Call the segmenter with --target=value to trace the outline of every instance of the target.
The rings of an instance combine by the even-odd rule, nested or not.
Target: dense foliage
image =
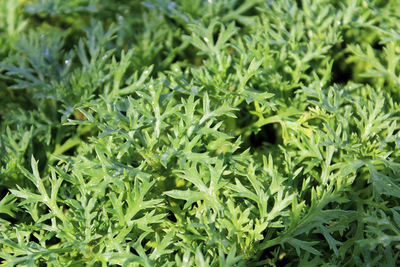
[[[400,2],[396,0],[304,0],[300,1],[234,0],[118,0],[0,0],[0,263],[5,266],[360,266],[394,266],[400,264],[400,106]]]

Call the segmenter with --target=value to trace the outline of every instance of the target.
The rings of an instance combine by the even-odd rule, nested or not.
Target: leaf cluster
[[[275,1],[245,0],[180,0],[114,1],[82,0],[60,1],[36,0],[0,1],[0,264],[6,266],[113,266],[397,266],[400,262],[400,167],[399,100],[400,66],[398,1],[329,0]]]

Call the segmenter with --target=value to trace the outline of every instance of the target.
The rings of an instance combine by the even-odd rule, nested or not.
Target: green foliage
[[[398,1],[327,0],[277,1],[198,0],[98,1],[0,0],[0,265],[8,266],[287,266],[395,266],[400,264],[400,122],[399,118],[400,52]]]

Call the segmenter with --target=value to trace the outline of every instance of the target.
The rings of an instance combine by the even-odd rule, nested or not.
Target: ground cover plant
[[[274,1],[252,0],[146,0],[142,1],[80,0],[0,0],[0,265],[8,266],[395,266],[400,264],[400,140],[399,125],[400,75],[400,2],[396,0],[361,1],[357,0],[280,0]]]

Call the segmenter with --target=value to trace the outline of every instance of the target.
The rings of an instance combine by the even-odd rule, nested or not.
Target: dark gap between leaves
[[[32,232],[29,236],[29,241],[32,242],[39,244],[40,243],[39,239],[36,238],[33,234]]]
[[[333,63],[332,70],[332,83],[335,84],[339,84],[346,85],[351,79],[352,81],[352,68],[351,64],[346,64],[344,68],[342,64],[341,66],[341,61],[337,60]]]
[[[48,266],[44,259],[40,258],[42,259],[37,260],[39,261],[38,265],[39,267],[43,267]]]
[[[151,241],[147,239],[143,239],[141,242],[141,245],[143,249],[146,254],[150,252],[151,248],[149,247],[146,248],[146,245],[148,241]]]
[[[267,249],[263,250],[258,260],[257,261],[259,262],[265,260],[271,259],[273,255],[273,253],[272,252],[277,249],[280,251],[278,258],[279,259],[275,262],[275,266],[277,267],[281,267],[288,266],[290,262],[289,261],[290,258],[282,251],[282,247],[280,245],[276,245]]]
[[[133,255],[138,256],[139,256],[139,255],[135,249],[131,246],[130,247],[130,251]]]
[[[0,186],[0,199],[3,199],[7,194],[9,192],[7,187],[3,186]]]
[[[175,223],[177,222],[177,219],[173,212],[170,212],[167,218],[171,221]]]
[[[47,247],[57,244],[61,243],[61,240],[57,237],[55,236],[57,235],[53,235],[51,238],[46,241],[46,245]]]
[[[383,49],[385,46],[386,45],[381,44],[379,40],[376,40],[372,45],[372,47],[374,50],[383,51]]]
[[[277,144],[277,138],[276,127],[278,127],[274,124],[268,124],[263,126],[262,126],[259,132],[257,133],[252,133],[249,138],[250,142],[250,146],[253,148],[258,148],[262,146],[264,142],[266,142],[275,145]]]

